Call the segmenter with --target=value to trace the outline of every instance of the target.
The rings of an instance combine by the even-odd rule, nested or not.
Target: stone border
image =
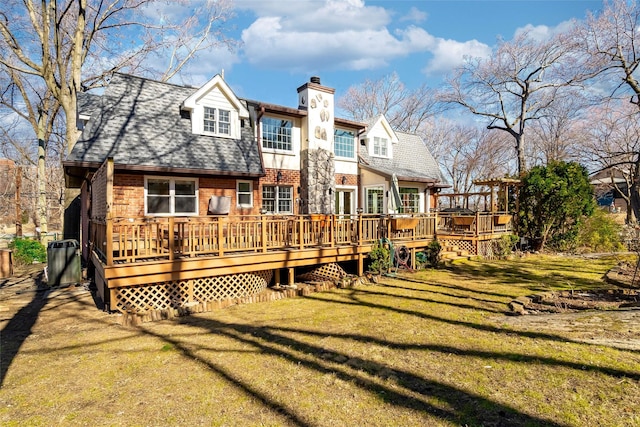
[[[536,294],[529,296],[521,296],[507,304],[510,310],[509,314],[518,315],[546,313],[563,313],[576,312],[588,310],[607,310],[634,307],[640,307],[640,290],[636,289],[605,289],[601,290],[580,290],[558,291],[547,292],[542,294]],[[581,294],[594,295],[604,295],[609,296],[609,299],[587,299],[575,298]]]

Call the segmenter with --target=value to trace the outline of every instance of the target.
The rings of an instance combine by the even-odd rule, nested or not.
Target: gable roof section
[[[359,154],[359,162],[361,167],[368,169],[376,173],[389,177],[396,173],[399,180],[408,181],[434,183],[443,182],[439,167],[437,163],[422,140],[418,135],[395,131],[398,138],[398,142],[394,147],[393,158],[382,158],[369,156],[367,150],[362,150]]]
[[[243,104],[236,96],[228,85],[218,73],[209,81],[186,98],[180,107],[187,110],[195,109],[198,101],[212,90],[217,87],[220,91],[238,111],[239,116],[242,118],[248,118],[249,114],[247,109]]]
[[[367,130],[364,135],[368,137],[370,132],[375,132],[375,129],[381,127],[384,129],[389,136],[392,143],[397,143],[399,139],[398,136],[389,123],[386,118],[383,114],[379,114],[378,116],[371,119],[367,124]]]
[[[188,173],[204,175],[259,176],[264,175],[259,146],[254,138],[250,120],[246,119],[239,139],[224,138],[193,134],[190,117],[181,115],[180,108],[184,100],[190,99],[198,90],[123,74],[115,74],[105,91],[100,107],[93,111],[91,119],[64,164],[67,167],[96,167],[112,156],[117,169],[170,173]],[[243,105],[245,112],[249,116],[247,107]]]
[[[77,93],[77,107],[78,117],[83,120],[89,120],[93,112],[99,109],[102,101],[102,96],[84,92]]]

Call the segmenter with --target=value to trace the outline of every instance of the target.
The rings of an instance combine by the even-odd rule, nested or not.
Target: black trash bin
[[[65,284],[80,283],[82,278],[80,254],[78,241],[73,239],[53,241],[48,244],[47,251],[47,259],[48,265],[47,269],[48,283],[51,287]]]

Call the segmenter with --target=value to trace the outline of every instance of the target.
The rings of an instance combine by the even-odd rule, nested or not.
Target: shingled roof
[[[395,131],[398,138],[398,143],[393,145],[393,159],[370,156],[366,149],[360,151],[359,156],[360,165],[365,168],[386,176],[391,177],[394,173],[399,180],[418,182],[442,182],[443,180],[437,163],[422,140],[418,135]]]
[[[105,91],[100,103],[91,102],[91,119],[65,162],[68,167],[78,166],[87,167],[101,165],[108,157],[113,157],[116,168],[144,171],[159,171],[173,173],[196,173],[201,175],[262,176],[264,172],[259,148],[253,133],[250,120],[245,120],[240,139],[223,138],[193,134],[189,115],[181,115],[180,104],[198,89],[195,89],[123,74],[115,74]]]

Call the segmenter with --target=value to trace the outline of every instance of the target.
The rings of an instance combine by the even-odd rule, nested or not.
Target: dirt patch
[[[562,313],[575,312],[585,310],[612,310],[624,308],[629,308],[640,307],[640,291],[628,289],[608,289],[606,290],[596,290],[582,291],[578,290],[564,291],[555,291],[524,297],[519,297],[510,303],[509,306],[513,314],[521,314]]]
[[[611,289],[557,291],[517,298],[509,303],[510,313],[521,316],[510,316],[500,322],[515,327],[547,332],[565,334],[574,340],[624,349],[640,350],[640,273],[634,264],[624,262],[609,270],[604,276],[605,282],[616,287]]]
[[[518,297],[509,304],[512,314],[520,314],[567,313],[588,310],[613,310],[640,307],[640,272],[636,265],[627,262],[623,262],[608,271],[602,279],[616,288],[603,289],[554,291],[523,297]]]

